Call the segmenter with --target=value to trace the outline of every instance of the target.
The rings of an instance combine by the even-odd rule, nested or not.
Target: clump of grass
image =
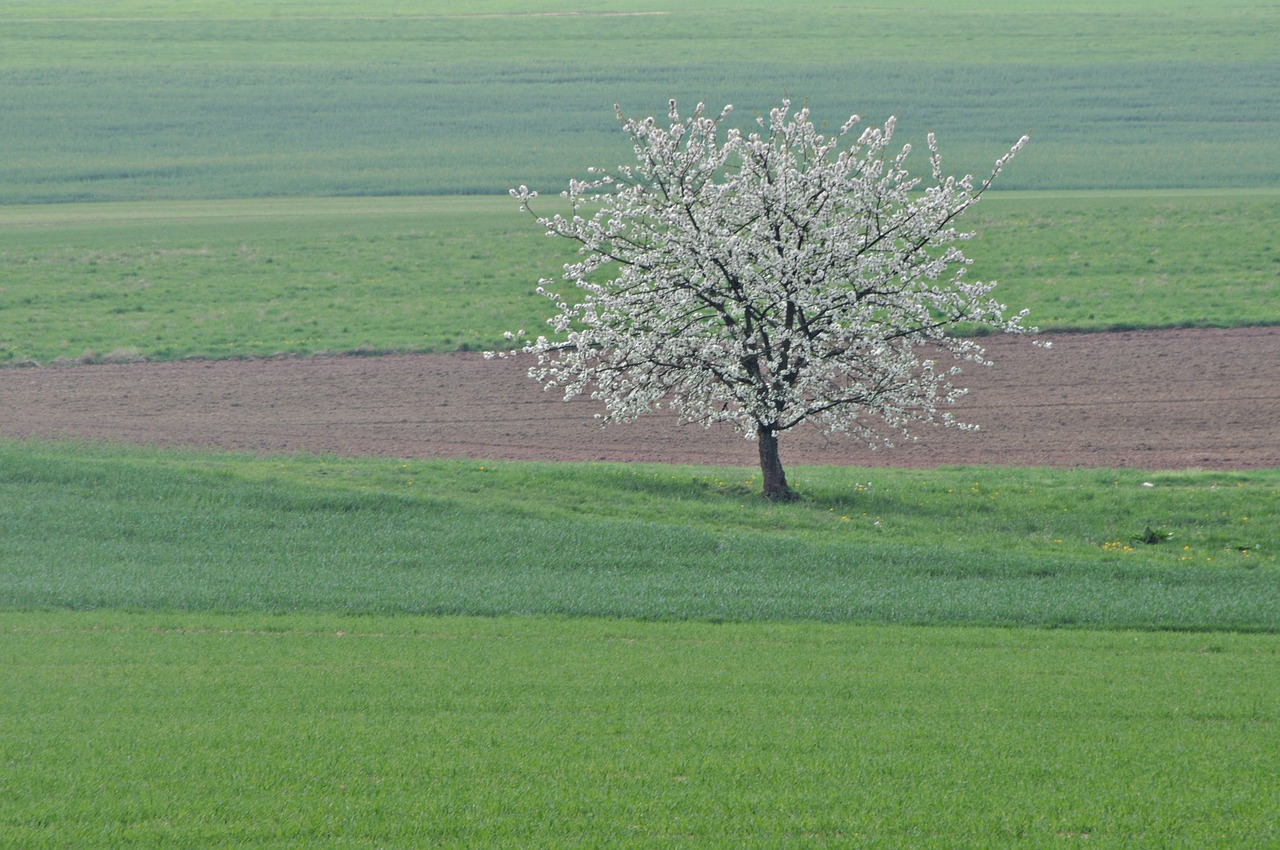
[[[1141,534],[1136,535],[1132,538],[1138,542],[1148,545],[1153,545],[1167,542],[1173,538],[1173,533],[1162,529],[1153,529],[1149,524]]]

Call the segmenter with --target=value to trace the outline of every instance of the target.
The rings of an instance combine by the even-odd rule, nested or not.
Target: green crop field
[[[975,273],[1003,281],[1002,297],[1049,330],[1276,323],[1280,248],[1274,237],[1280,172],[1280,66],[1271,60],[1280,29],[1280,3],[1227,7],[1217,2],[917,3],[902,8],[798,2],[779,15],[774,4],[638,3],[432,3],[430,14],[401,3],[66,3],[5,4],[0,14],[0,288],[0,364],[243,356],[330,351],[432,351],[499,347],[503,330],[540,327],[544,305],[529,295],[539,275],[553,276],[566,255],[500,199],[422,199],[422,193],[500,193],[520,182],[555,191],[590,165],[614,163],[630,154],[611,114],[614,101],[633,111],[661,112],[668,97],[739,103],[743,120],[791,95],[834,123],[856,110],[875,121],[899,113],[905,140],[936,129],[951,169],[980,171],[1026,130],[1034,140],[1002,178],[1000,189],[1050,189],[994,195],[969,219],[980,232]],[[1168,197],[1116,189],[1177,188]]]
[[[1280,480],[1275,473],[1146,473],[1094,471],[809,469],[797,476],[807,500],[782,507],[760,501],[744,471],[661,467],[255,457],[40,443],[0,445],[0,563],[7,565],[0,610],[0,843],[15,847],[543,846],[547,845],[1019,847],[1086,841],[1107,846],[1265,846],[1276,841],[1277,658]],[[1151,545],[1135,539],[1151,524],[1174,537]]]
[[[1071,846],[1240,848],[1273,846],[1277,841],[1277,646],[1274,636],[766,624],[653,623],[591,619],[0,613],[0,723],[0,844],[16,848],[91,847],[788,847],[1011,848]]]
[[[801,502],[764,503],[748,470],[659,466],[245,456],[54,442],[0,441],[0,847],[1020,847],[1263,847],[1280,845],[1277,631],[1280,627],[1280,472],[982,469],[792,469]],[[503,195],[522,182],[553,196],[572,176],[631,156],[612,112],[663,114],[668,100],[735,104],[742,124],[789,96],[834,126],[855,111],[874,123],[896,113],[903,142],[937,131],[947,171],[981,173],[1024,132],[1033,140],[968,220],[975,277],[1000,279],[999,297],[1050,330],[1280,324],[1280,1],[914,0],[905,3],[437,0],[278,0],[10,0],[0,7],[0,365],[498,348],[504,330],[540,328],[547,307],[533,289],[570,257]]]
[[[586,166],[620,161],[613,103],[632,113],[664,113],[668,99],[737,104],[744,123],[785,97],[803,100],[835,127],[855,111],[876,123],[897,113],[904,140],[935,130],[954,171],[982,170],[1027,131],[1034,143],[1006,173],[1004,188],[1276,187],[1280,182],[1280,4],[1077,0],[1029,3],[920,0],[906,4],[790,2],[783,8],[764,0],[723,4],[638,0],[597,3],[434,2],[427,8],[394,0],[359,3],[64,1],[55,3],[4,3],[0,15],[0,203],[177,198],[502,192],[516,184],[555,189]]]
[[[544,237],[536,222],[519,214],[510,198],[432,197],[79,204],[0,207],[0,363],[263,356],[279,353],[484,350],[507,346],[503,330],[540,330],[551,306],[533,292],[540,276],[554,277],[572,250]],[[1046,330],[1099,330],[1111,328],[1280,324],[1280,245],[1274,225],[1280,217],[1280,191],[1235,192],[992,193],[966,219],[979,235],[969,247],[975,277],[1000,280],[999,297],[1015,308],[1028,308],[1031,322]]]
[[[639,466],[239,457],[17,444],[0,452],[0,558],[8,567],[0,608],[304,612],[337,611],[359,614],[544,614],[673,619],[793,620],[1255,631],[1280,631],[1280,480],[1274,472],[1226,473],[979,469],[909,470],[805,469],[795,477],[807,500],[795,508],[762,501],[748,471]],[[1150,544],[1139,541],[1148,528],[1173,537]]]
[[[1280,244],[1275,226],[1280,217],[1280,193],[1218,191],[1186,194],[1089,192],[1077,193],[994,193],[975,208],[966,225],[978,232],[969,254],[975,259],[974,274],[1000,281],[999,297],[1010,304],[1030,309],[1032,322],[1045,329],[1095,330],[1181,326],[1229,326],[1275,324],[1280,320]]]
[[[533,294],[539,274],[563,260],[533,222],[518,215],[511,199],[467,198],[282,200],[0,207],[0,362],[93,359],[118,354],[152,359],[209,358],[331,351],[432,351],[498,347],[504,330],[541,324],[545,305]]]

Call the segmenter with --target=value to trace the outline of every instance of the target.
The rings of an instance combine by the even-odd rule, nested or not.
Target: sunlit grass
[[[1274,636],[758,624],[652,623],[600,619],[359,617],[44,612],[0,614],[0,725],[0,817],[6,844],[17,847],[543,846],[590,845],[721,847],[762,846],[1026,847],[1085,842],[1112,847],[1186,844],[1207,847],[1269,846],[1278,839],[1270,772],[1277,758],[1277,644]]]
[[[1274,239],[1273,224],[1280,219],[1280,194],[1268,192],[1098,193],[1006,193],[986,198],[968,217],[964,225],[978,233],[968,252],[975,260],[973,274],[1001,281],[997,296],[1012,307],[1030,309],[1030,321],[1046,329],[1092,330],[1280,323],[1280,240]]]
[[[549,244],[535,224],[519,215],[510,199],[400,198],[36,207],[0,210],[0,361],[96,360],[130,348],[146,359],[221,358],[290,353],[479,350],[507,345],[501,334],[515,326],[538,327],[544,302],[534,294],[542,262],[555,262],[565,249]]]
[[[504,330],[543,330],[550,305],[533,292],[540,277],[556,277],[572,248],[553,241],[507,197],[324,199],[0,207],[0,363],[267,356],[279,353],[487,350],[508,345]],[[1270,229],[1280,213],[1280,194],[1273,192],[1158,193],[990,194],[965,220],[979,235],[970,246],[974,277],[1000,280],[999,297],[1015,309],[1030,308],[1030,322],[1051,330],[1178,326],[1224,326],[1280,323],[1280,249]]]

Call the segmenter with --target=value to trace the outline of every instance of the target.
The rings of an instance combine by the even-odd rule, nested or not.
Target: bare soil
[[[677,426],[670,414],[653,414],[628,425],[600,428],[595,418],[600,405],[586,398],[566,403],[524,376],[528,363],[462,354],[46,367],[0,370],[0,437],[61,436],[152,444],[212,447],[267,453],[301,452],[412,457],[654,462],[754,466],[756,445],[727,427]],[[1034,348],[1026,338],[993,337],[984,343],[996,366],[968,371],[964,379],[972,392],[954,409],[959,419],[981,425],[977,433],[923,426],[914,442],[872,452],[861,442],[804,428],[782,435],[784,463],[919,467],[966,464],[1098,467],[1241,469],[1280,467],[1280,327],[1226,330],[1194,329],[1052,336],[1052,349]]]

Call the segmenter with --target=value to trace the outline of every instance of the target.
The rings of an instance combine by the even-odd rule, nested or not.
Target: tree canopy
[[[567,215],[538,216],[531,208],[538,194],[523,185],[511,193],[551,235],[579,243],[579,261],[565,265],[562,279],[580,291],[577,298],[563,298],[549,278],[540,281],[538,292],[555,302],[554,333],[526,343],[522,350],[539,358],[529,375],[570,398],[587,392],[605,404],[604,422],[624,421],[666,404],[687,423],[732,423],[758,444],[765,496],[782,499],[792,496],[778,452],[778,436],[806,421],[877,444],[889,444],[916,422],[965,427],[944,409],[966,391],[954,382],[964,363],[988,364],[980,344],[950,332],[958,326],[1015,333],[1031,330],[990,295],[995,283],[968,280],[962,244],[973,235],[955,228],[955,219],[976,201],[1028,139],[1024,137],[999,159],[986,179],[944,176],[935,138],[928,135],[931,180],[914,179],[905,168],[911,145],[891,150],[895,119],[859,131],[856,114],[830,135],[814,125],[808,110],[783,101],[748,132],[729,126],[730,106],[713,118],[702,103],[683,119],[672,100],[667,124],[617,115],[633,144],[636,162],[609,170],[593,169],[562,193],[572,209]]]

